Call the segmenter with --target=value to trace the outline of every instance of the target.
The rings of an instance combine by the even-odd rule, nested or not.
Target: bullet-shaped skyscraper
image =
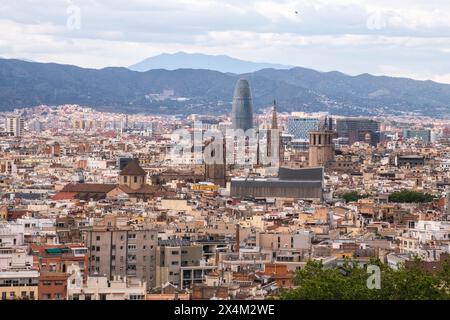
[[[234,94],[232,109],[232,123],[233,129],[242,129],[246,131],[253,128],[253,114],[252,99],[250,87],[248,81],[244,79],[240,79],[236,84]]]

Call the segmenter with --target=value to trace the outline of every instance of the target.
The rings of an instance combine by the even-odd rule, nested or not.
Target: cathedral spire
[[[277,113],[277,109],[276,100],[274,100],[273,108],[272,113],[272,122],[271,129],[278,129]]]

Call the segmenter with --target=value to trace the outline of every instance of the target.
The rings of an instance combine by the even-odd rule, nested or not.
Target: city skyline
[[[122,309],[128,318],[136,306],[151,310],[150,319],[212,319],[252,317],[283,320],[303,314],[304,309],[331,318],[348,310],[360,318],[375,308],[374,301],[425,300],[450,300],[450,58],[450,3],[440,0],[421,1],[319,0],[129,0],[75,0],[53,1],[20,0],[0,3],[0,107],[0,305],[16,300],[54,300],[50,309],[42,301],[27,309],[25,302],[12,303],[12,320],[24,311],[51,316],[58,301],[141,301],[127,308],[111,303],[100,312]],[[418,307],[402,304],[392,306],[405,318]],[[370,74],[366,72],[437,80],[449,84]],[[366,309],[361,314],[351,306],[335,302],[349,299]],[[89,314],[79,307],[78,317]],[[149,57],[162,52],[180,52]],[[319,72],[337,69],[344,72]],[[320,301],[309,306],[308,300]]]

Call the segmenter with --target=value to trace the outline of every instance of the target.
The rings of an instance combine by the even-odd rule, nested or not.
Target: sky
[[[245,60],[301,66],[323,71],[337,70],[352,75],[364,73],[396,76],[450,83],[450,1],[444,0],[126,0],[0,0],[0,57],[27,59],[42,62],[54,62],[96,68],[111,66],[128,66],[160,53],[193,52],[208,54],[224,54]]]

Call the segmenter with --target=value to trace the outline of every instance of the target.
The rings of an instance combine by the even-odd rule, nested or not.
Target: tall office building
[[[236,130],[237,129],[241,129],[245,131],[253,128],[253,110],[251,93],[250,86],[247,80],[241,78],[236,84],[234,94],[232,109],[232,128]]]
[[[17,137],[21,136],[23,134],[24,126],[24,119],[20,117],[6,117],[5,131],[14,136]]]
[[[422,140],[428,143],[431,142],[431,130],[404,130],[403,133],[403,137],[407,139],[413,139]]]
[[[318,118],[313,118],[294,116],[288,116],[288,134],[293,135],[295,140],[296,139],[308,140],[309,136],[309,132],[313,131],[317,131],[319,129],[320,119]]]
[[[363,118],[345,118],[343,119],[338,119],[336,122],[336,127],[337,133],[339,138],[344,138],[348,139],[348,144],[350,145],[356,142],[367,142],[372,145],[376,146],[380,141],[380,125],[377,121],[369,119]]]

